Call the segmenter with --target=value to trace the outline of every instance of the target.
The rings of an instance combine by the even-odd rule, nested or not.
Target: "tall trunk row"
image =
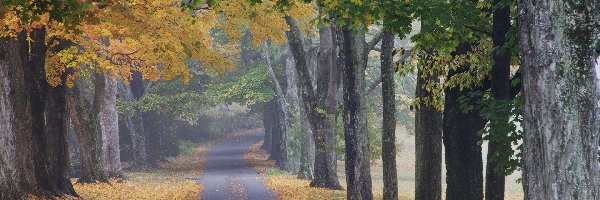
[[[1,146],[2,158],[7,164],[0,169],[2,173],[0,181],[2,189],[1,198],[20,198],[29,193],[48,196],[67,195],[76,195],[68,176],[69,159],[67,149],[67,113],[64,84],[55,88],[51,87],[46,80],[45,67],[45,62],[47,47],[45,41],[46,33],[44,28],[33,30],[29,33],[22,32],[15,38],[10,39],[4,38],[0,39],[0,58],[2,94],[0,94],[1,108],[0,112],[4,116],[8,116],[1,121],[2,126],[8,128],[2,130],[1,143],[14,142],[11,144]],[[6,160],[9,157],[11,161]]]
[[[98,107],[90,106],[77,89],[66,89],[64,83],[54,87],[50,86],[46,79],[45,64],[46,55],[48,50],[45,39],[46,35],[45,29],[41,28],[33,30],[28,33],[23,32],[19,34],[17,38],[0,38],[0,113],[2,117],[0,121],[2,133],[0,137],[2,165],[0,169],[0,198],[5,199],[17,199],[29,194],[41,195],[47,197],[67,195],[77,196],[71,184],[69,177],[69,157],[67,137],[69,119],[75,126],[79,135],[81,145],[80,154],[84,172],[79,181],[90,182],[106,179],[104,175],[105,171],[112,171],[121,174],[118,144],[118,134],[116,137],[116,121],[114,81],[110,84],[102,75],[98,79],[96,97]],[[106,138],[107,152],[113,152],[112,156],[102,152],[103,139],[101,135],[106,130],[112,131],[113,135]],[[112,161],[112,170],[103,168],[103,163],[108,163],[108,159]],[[102,113],[100,118],[93,114],[98,112]]]

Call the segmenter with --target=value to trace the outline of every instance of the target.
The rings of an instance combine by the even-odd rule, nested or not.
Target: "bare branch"
[[[367,41],[366,48],[367,52],[373,49],[379,42],[382,39],[383,35],[383,31],[378,31],[368,43]]]

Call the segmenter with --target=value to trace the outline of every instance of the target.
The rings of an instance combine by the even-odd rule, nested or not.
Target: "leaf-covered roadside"
[[[205,153],[214,142],[205,142],[207,143],[197,144],[190,152],[184,153],[177,157],[168,159],[168,161],[159,163],[158,169],[150,171],[136,172],[128,172],[126,180],[111,179],[109,184],[104,183],[86,184],[78,184],[73,180],[75,190],[85,199],[95,200],[96,199],[102,200],[147,199],[175,199],[180,200],[197,199],[202,191],[203,186],[198,184],[195,178],[200,177],[202,173],[203,166],[205,165]],[[33,196],[28,199],[37,199]]]

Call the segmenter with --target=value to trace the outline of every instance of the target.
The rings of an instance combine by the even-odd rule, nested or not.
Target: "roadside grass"
[[[159,163],[158,168],[150,171],[126,171],[127,179],[123,180],[111,179],[109,184],[105,183],[83,184],[76,183],[76,179],[72,179],[75,190],[79,195],[85,199],[99,200],[128,199],[150,200],[151,199],[174,199],[179,200],[198,199],[203,187],[197,183],[196,179],[200,177],[205,161],[205,153],[214,142],[205,142],[207,143],[193,145],[185,144],[188,151],[175,158],[170,158],[165,162]]]

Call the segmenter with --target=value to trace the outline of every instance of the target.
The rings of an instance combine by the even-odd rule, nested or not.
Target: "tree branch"
[[[378,31],[369,42],[368,41],[365,47],[367,52],[373,49],[382,38],[383,36],[383,31]]]
[[[71,41],[56,37],[52,37],[48,40],[47,44],[51,45],[55,43],[58,43],[55,45],[51,46],[50,51],[53,53],[57,53],[74,45],[75,45],[75,43]]]
[[[402,48],[401,52],[402,54],[399,60],[395,62],[396,64],[396,65],[400,63],[403,64],[405,63],[408,58],[409,58],[412,51],[411,49],[404,49]],[[374,91],[381,82],[382,80],[380,76],[379,78],[367,87],[366,94],[369,94]],[[396,50],[394,50],[394,55],[396,54]]]

